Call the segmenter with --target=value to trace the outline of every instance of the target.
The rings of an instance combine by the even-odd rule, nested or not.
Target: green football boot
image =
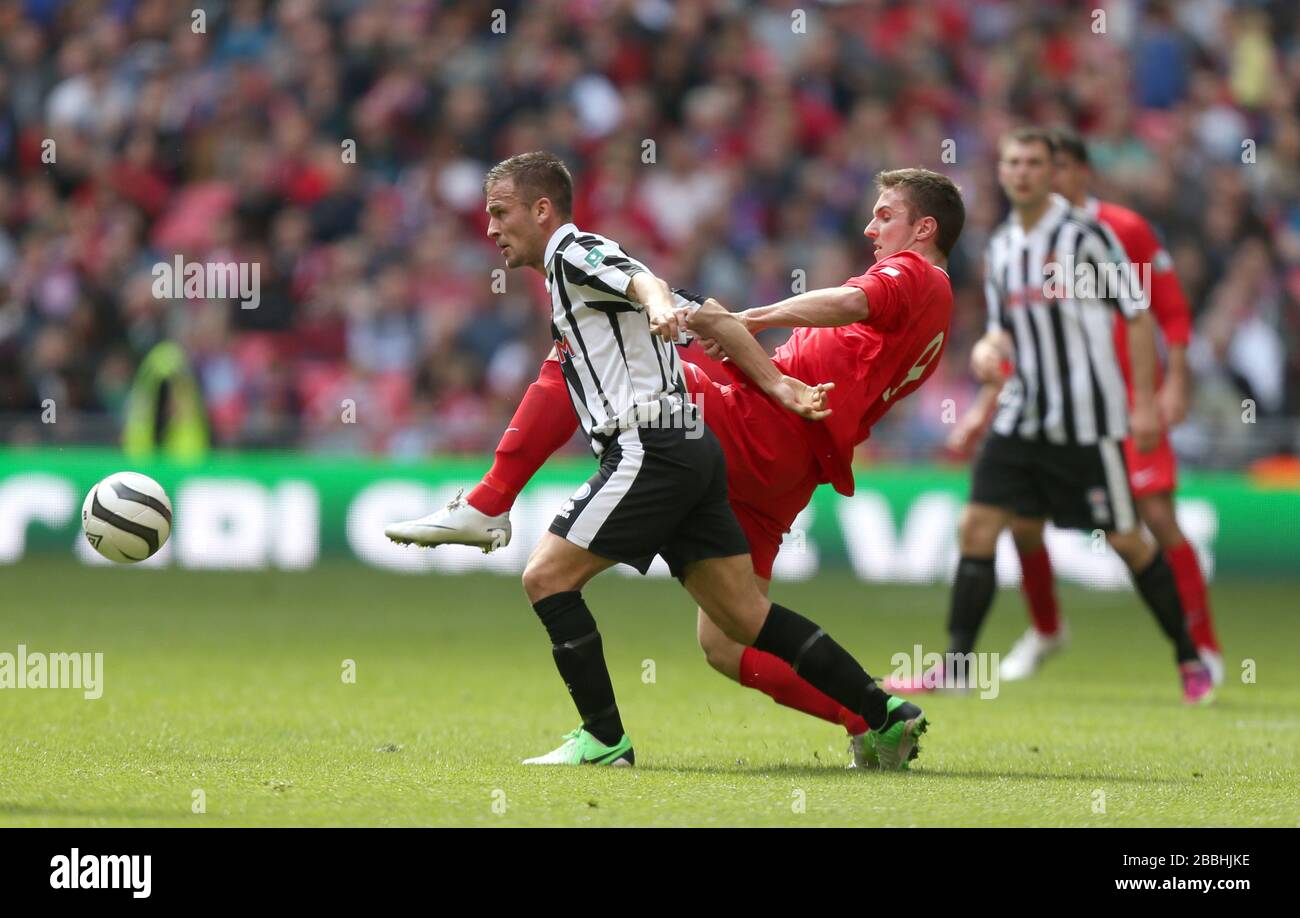
[[[870,770],[878,769],[879,765],[872,732],[868,730],[867,732],[850,736],[849,741],[849,750],[852,761],[848,764],[847,769]]]
[[[887,721],[881,729],[870,731],[867,738],[875,750],[880,770],[890,771],[907,770],[911,760],[916,758],[919,753],[919,737],[926,731],[928,724],[921,707],[894,695],[887,703]]]
[[[634,766],[635,756],[630,739],[625,733],[614,746],[607,746],[599,741],[582,726],[565,735],[561,746],[546,754],[524,760],[522,764],[529,765],[601,765],[621,767]]]

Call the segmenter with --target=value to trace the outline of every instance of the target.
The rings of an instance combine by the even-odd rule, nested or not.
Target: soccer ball
[[[172,508],[168,496],[158,483],[143,474],[126,471],[112,474],[93,487],[85,499],[82,510],[82,526],[87,539],[99,554],[117,563],[135,563],[152,556],[165,544],[171,532]]]

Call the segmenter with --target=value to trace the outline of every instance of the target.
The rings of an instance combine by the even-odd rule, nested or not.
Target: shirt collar
[[[558,227],[550,238],[545,249],[545,263],[548,273],[550,264],[562,240],[569,234],[578,235],[578,229],[574,223],[570,222]]]

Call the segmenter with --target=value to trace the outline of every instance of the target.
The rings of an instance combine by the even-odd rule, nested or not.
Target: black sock
[[[1138,592],[1155,617],[1160,628],[1175,645],[1177,661],[1181,663],[1198,659],[1197,651],[1187,631],[1181,599],[1178,593],[1174,574],[1161,552],[1157,551],[1153,561],[1142,573],[1134,573],[1133,578]]]
[[[979,632],[992,605],[996,584],[993,558],[977,558],[963,556],[960,560],[951,593],[948,626],[950,640],[949,652],[963,655],[973,653]]]
[[[798,675],[849,710],[858,713],[873,728],[881,728],[887,717],[886,705],[890,696],[877,685],[850,654],[814,623],[791,610],[773,603],[766,620],[754,643],[756,649],[772,654],[790,664]]]
[[[624,731],[615,700],[612,684],[603,655],[603,646],[594,618],[577,590],[550,595],[532,605],[549,634],[556,665],[588,732],[605,745],[614,745],[622,738]]]

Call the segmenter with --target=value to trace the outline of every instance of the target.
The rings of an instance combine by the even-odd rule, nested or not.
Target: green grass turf
[[[1075,631],[1073,651],[1049,664],[1037,680],[1004,686],[996,700],[943,697],[924,702],[933,724],[911,775],[847,772],[842,730],[784,709],[708,670],[694,642],[694,611],[676,584],[605,575],[588,588],[639,762],[636,769],[525,769],[518,760],[550,749],[576,721],[543,635],[514,578],[397,576],[341,564],[306,573],[248,574],[95,570],[48,560],[5,569],[0,651],[103,651],[106,691],[94,702],[71,690],[0,690],[0,825],[1186,825],[1297,825],[1300,821],[1300,623],[1295,614],[1296,585],[1219,584],[1214,590],[1230,677],[1213,709],[1185,709],[1168,649],[1131,593],[1061,592]],[[875,587],[836,574],[803,584],[778,584],[774,595],[821,623],[877,675],[888,671],[890,654],[919,642],[940,650],[946,591],[936,587]],[[1025,624],[1018,594],[1002,591],[981,649],[1005,651]],[[1257,682],[1241,682],[1241,659],[1255,660]],[[344,659],[356,660],[356,684],[341,681]],[[206,814],[190,812],[195,788],[206,794]],[[654,660],[654,682],[643,681],[645,660]]]

